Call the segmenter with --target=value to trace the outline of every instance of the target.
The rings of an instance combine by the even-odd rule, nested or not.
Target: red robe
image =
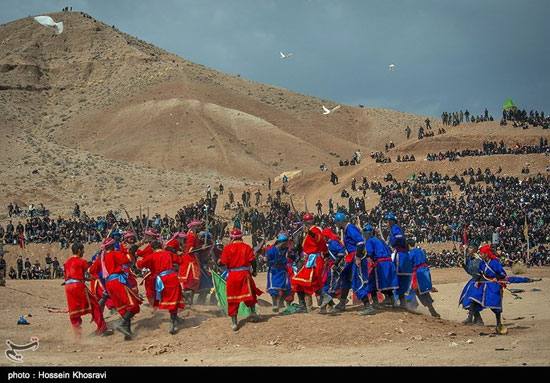
[[[128,280],[133,290],[136,294],[139,294],[138,289],[138,285],[136,277],[131,270],[132,262],[126,263],[127,267],[125,269],[128,275]],[[123,243],[120,244],[120,249],[119,251],[123,253],[128,255],[133,258],[130,253],[128,248]]]
[[[197,291],[200,285],[200,268],[197,253],[190,253],[188,252],[198,249],[200,245],[198,238],[192,231],[189,230],[186,245],[186,253],[183,257],[183,262],[180,267],[179,274],[179,279],[183,287],[183,289]]]
[[[155,285],[154,278],[151,278],[151,273],[147,273],[144,277],[142,283],[144,283],[147,297],[150,301],[155,295]],[[143,250],[138,249],[136,252],[136,256],[137,258],[144,257],[148,255],[153,253],[150,242]]]
[[[185,290],[189,290],[198,291],[200,284],[200,270],[198,258],[195,254],[191,254],[187,253],[182,258],[182,263],[180,267],[179,274],[179,280]]]
[[[177,313],[177,310],[185,308],[181,287],[179,283],[177,273],[175,272],[160,277],[165,288],[161,291],[161,296],[160,301],[155,299],[153,306],[162,309],[168,310],[172,313]],[[152,274],[151,279],[156,280],[157,275],[168,270],[173,270],[173,263],[179,264],[182,262],[181,258],[170,252],[162,250],[157,250],[137,262],[137,267],[141,269],[146,268],[150,269]]]
[[[64,265],[65,275],[65,281],[71,279],[80,280],[83,282],[67,284],[65,286],[65,290],[67,297],[68,309],[70,318],[76,318],[87,314],[92,313],[91,299],[95,299],[90,291],[85,284],[85,273],[88,267],[87,261],[80,257],[76,256],[71,256]]]
[[[122,317],[126,311],[131,311],[135,314],[139,313],[142,301],[134,291],[117,279],[106,281],[106,288],[117,310]],[[104,260],[105,267],[109,275],[123,273],[124,270],[122,266],[132,261],[131,255],[122,253],[118,251],[111,251],[105,254]]]
[[[171,239],[165,244],[164,249],[165,250],[169,247],[173,248],[176,252],[182,251],[179,240],[177,237]]]
[[[105,291],[105,287],[99,277],[99,273],[102,271],[101,262],[100,256],[97,256],[94,262],[91,267],[87,270],[92,279],[90,284],[90,288],[91,292],[95,299],[99,301],[103,296]],[[105,301],[105,306],[110,309],[115,307],[114,306],[113,302],[110,298]]]
[[[225,265],[228,269],[232,269],[246,267],[246,270],[238,271],[229,271],[226,283],[227,302],[231,303],[248,302],[247,306],[257,302],[257,295],[261,295],[263,292],[257,288],[252,277],[251,273],[248,268],[255,258],[252,248],[247,244],[240,241],[236,241],[224,247],[221,256],[221,263]]]
[[[321,229],[313,225],[309,230],[309,231],[313,232],[314,236],[307,234],[304,239],[302,245],[302,249],[306,256],[304,264],[297,274],[292,277],[291,282],[293,288],[297,293],[302,291],[309,295],[312,295],[323,287],[323,273],[324,265],[323,254],[328,251],[327,245],[321,232]],[[314,267],[306,268],[307,262],[308,261],[307,256],[311,254],[320,254],[316,258]]]

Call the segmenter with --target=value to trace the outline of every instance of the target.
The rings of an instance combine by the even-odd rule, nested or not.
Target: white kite
[[[392,71],[394,71],[395,67],[395,65],[394,64],[390,64],[389,66],[389,70]]]
[[[340,108],[340,105],[337,106],[330,110],[323,105],[322,107],[324,111],[324,113],[322,114],[326,115]]]
[[[51,17],[47,16],[38,16],[33,18],[42,25],[54,27],[56,28],[56,34],[58,35],[62,33],[63,31],[63,22],[60,22],[56,23]]]
[[[280,52],[281,57],[279,58],[284,59],[286,59],[293,55],[293,53],[286,54],[286,55],[282,52]]]

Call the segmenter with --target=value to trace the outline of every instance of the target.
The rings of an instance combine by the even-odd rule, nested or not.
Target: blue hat
[[[337,222],[341,221],[342,220],[346,219],[346,217],[344,213],[340,212],[338,212],[334,217],[334,221]]]
[[[397,220],[395,216],[391,213],[391,212],[387,214],[385,218],[387,220]]]
[[[368,233],[370,233],[374,231],[374,229],[371,225],[367,224],[363,227],[363,232]]]
[[[277,242],[283,242],[288,241],[288,236],[284,234],[280,234],[277,238]]]

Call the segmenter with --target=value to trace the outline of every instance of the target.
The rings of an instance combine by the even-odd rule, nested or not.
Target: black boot
[[[365,309],[359,314],[362,316],[370,315],[374,315],[375,313],[375,311],[371,305],[367,295],[363,300],[364,307]]]
[[[473,322],[474,314],[474,310],[472,305],[471,304],[468,311],[468,315],[467,318],[461,323],[466,324],[472,324]]]
[[[327,305],[331,302],[332,302],[332,296],[327,293],[326,292],[321,290],[320,294],[321,300],[320,308],[326,308]]]
[[[399,297],[399,308],[403,310],[407,310],[408,312],[408,307],[405,296],[404,294],[400,294]]]
[[[474,314],[473,312],[474,318],[473,324],[476,325],[480,326],[484,326],[484,323],[481,316],[479,311],[477,311],[477,309],[479,306],[480,305],[476,303],[472,303]]]
[[[237,331],[238,329],[238,324],[237,317],[236,315],[231,317],[232,319],[232,325],[231,327],[233,331]]]
[[[249,321],[254,322],[258,321],[260,318],[258,314],[256,312],[255,305],[253,305],[249,307],[251,311],[249,317]]]
[[[295,313],[307,313],[307,311],[305,299],[305,293],[303,292],[298,292],[298,296],[299,300],[298,306],[295,311]]]
[[[172,335],[176,334],[176,329],[175,329],[177,314],[170,314],[170,320],[169,333]]]
[[[129,311],[125,312],[120,321],[115,325],[115,329],[125,335],[125,340],[129,340],[132,338],[131,327],[131,318],[133,314],[133,313]]]
[[[395,301],[394,297],[393,292],[384,292],[385,298],[382,304],[383,305],[395,309],[399,307]]]
[[[432,317],[440,318],[441,317],[439,313],[437,312],[433,306],[434,305],[430,303],[428,306],[428,308]]]
[[[343,289],[341,293],[341,295],[338,304],[336,304],[333,308],[333,310],[337,312],[341,312],[345,311],[347,302],[348,302],[347,297],[349,293],[349,289]]]
[[[107,298],[104,294],[98,302],[99,306],[102,313],[103,314]]]
[[[272,311],[276,313],[279,311],[279,307],[278,300],[279,296],[277,295],[271,295],[272,299]]]
[[[371,293],[372,301],[373,301],[372,306],[375,310],[380,308],[380,304],[378,299],[378,295],[377,291],[375,291]]]

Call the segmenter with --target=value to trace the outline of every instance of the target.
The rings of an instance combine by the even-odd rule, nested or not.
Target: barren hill
[[[213,70],[171,54],[79,12],[50,13],[55,20],[63,21],[65,28],[61,36],[35,22],[31,17],[0,25],[0,145],[1,155],[0,206],[13,201],[24,204],[42,202],[58,211],[69,208],[77,200],[86,211],[99,213],[122,204],[130,207],[148,203],[159,209],[169,209],[197,199],[203,192],[206,184],[216,185],[220,182],[236,191],[256,185],[285,171],[300,169],[305,173],[292,187],[295,193],[308,193],[308,198],[327,198],[338,190],[319,188],[328,175],[318,172],[322,162],[334,169],[341,158],[349,158],[358,147],[365,155],[374,150],[383,150],[384,144],[393,139],[397,151],[420,153],[436,151],[444,138],[436,137],[419,142],[414,133],[427,117],[376,108],[360,108],[344,105],[334,113],[323,116],[321,106],[334,107],[337,102],[299,94],[283,88],[263,84]],[[495,123],[484,133],[471,127],[468,135],[462,134],[459,128],[449,129],[447,146],[477,144],[494,136],[499,124]],[[365,158],[360,167],[338,170],[346,180],[361,173],[383,174],[381,167]],[[537,132],[518,132],[507,129],[498,132],[534,140]],[[406,126],[413,128],[412,139],[407,142],[404,132]],[[432,122],[436,129],[440,123]]]

